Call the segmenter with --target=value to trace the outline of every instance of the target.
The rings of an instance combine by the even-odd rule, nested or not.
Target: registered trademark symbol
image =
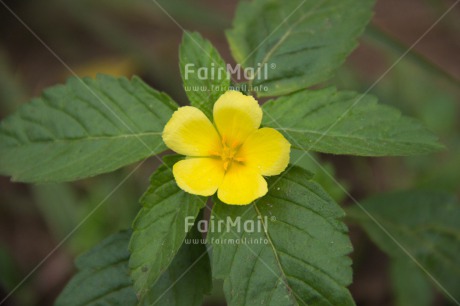
[[[273,62],[270,66],[271,69],[276,69],[276,64],[274,63]]]

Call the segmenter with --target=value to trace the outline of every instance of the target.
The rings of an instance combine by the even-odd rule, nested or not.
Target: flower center
[[[231,166],[232,162],[237,162],[242,163],[243,161],[242,157],[237,157],[237,154],[239,149],[241,145],[237,142],[236,141],[231,143],[228,142],[225,136],[223,136],[222,139],[221,148],[219,152],[212,152],[211,155],[217,157],[221,159],[223,163],[223,167],[225,171]]]

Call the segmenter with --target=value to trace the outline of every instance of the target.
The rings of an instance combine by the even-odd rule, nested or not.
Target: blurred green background
[[[181,83],[178,64],[178,49],[183,29],[199,31],[212,41],[227,61],[233,64],[223,30],[229,28],[237,2],[220,0],[163,0],[158,2],[147,0],[48,0],[44,1],[16,0],[0,2],[0,119],[5,117],[47,87],[62,82],[72,74],[62,62],[80,76],[93,76],[98,72],[116,75],[138,75],[154,87],[167,92],[182,105],[187,102]],[[386,71],[455,1],[444,0],[378,0],[373,21],[361,40],[361,44],[330,83],[340,88],[365,92],[372,86],[370,92],[378,96],[381,102],[393,105],[406,114],[420,119],[439,136],[448,149],[435,155],[406,158],[360,158],[329,156],[316,156],[358,200],[375,193],[419,187],[452,192],[460,196],[460,46],[460,4],[444,17],[392,70]],[[68,238],[3,305],[50,305],[74,271],[73,260],[75,256],[87,250],[109,234],[128,227],[139,209],[138,199],[147,186],[149,176],[159,163],[153,157],[136,169],[136,165],[108,174],[74,183],[36,186],[10,182],[8,178],[0,177],[0,301],[64,238]],[[352,226],[351,231],[355,250],[353,254],[355,274],[351,289],[358,305],[394,305],[386,256],[373,245],[359,228]],[[317,172],[316,178],[343,206],[352,203],[326,174],[310,161],[311,167]],[[207,305],[225,305],[217,283],[215,291],[207,301]],[[442,297],[437,295],[435,305],[447,305]],[[383,73],[384,78],[373,86]]]

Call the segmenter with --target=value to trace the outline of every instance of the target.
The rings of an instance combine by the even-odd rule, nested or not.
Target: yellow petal
[[[258,198],[263,196],[268,192],[267,183],[265,180],[255,169],[233,162],[226,173],[218,190],[218,198],[223,202],[227,204],[238,205],[245,205],[249,204]]]
[[[249,167],[256,168],[260,174],[267,176],[276,175],[285,170],[289,162],[290,154],[290,144],[280,132],[272,128],[261,128],[249,136],[240,148],[236,157],[239,160]]]
[[[214,126],[201,110],[190,106],[186,106],[178,109],[173,115],[166,125],[163,132],[163,140],[168,147],[179,154],[190,156],[211,156],[210,152],[215,152],[220,150],[220,138]]]
[[[173,167],[173,175],[179,187],[186,192],[203,196],[209,196],[214,194],[221,183],[224,176],[224,171],[221,160],[212,158],[187,158],[189,159],[182,160],[176,163]]]
[[[239,145],[253,132],[260,126],[262,118],[262,110],[256,100],[251,96],[246,96],[237,91],[227,91],[215,103],[213,111],[214,122],[221,136],[223,141],[230,145]]]

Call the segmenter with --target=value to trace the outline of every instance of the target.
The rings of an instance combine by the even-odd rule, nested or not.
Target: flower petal
[[[212,158],[187,158],[176,163],[173,167],[173,174],[178,185],[181,189],[189,193],[204,196],[209,196],[214,194],[221,183],[224,176],[224,171],[221,160]]]
[[[228,169],[218,190],[218,198],[223,202],[227,204],[238,205],[246,205],[260,197],[264,196],[267,192],[267,183],[265,180],[256,170],[238,163],[234,162]]]
[[[239,145],[253,132],[260,126],[262,118],[262,110],[257,101],[251,96],[247,96],[237,91],[226,91],[216,102],[213,111],[214,122],[223,140],[229,145]]]
[[[197,108],[189,106],[185,106],[178,109],[173,115],[166,125],[163,132],[163,140],[168,147],[179,154],[190,156],[210,156],[212,152],[216,152],[220,150],[220,138],[214,126],[201,110]]]
[[[257,169],[259,173],[266,176],[277,175],[284,171],[288,165],[290,157],[290,144],[280,132],[272,128],[261,128],[249,136],[240,148],[236,157],[240,160],[247,166]]]

